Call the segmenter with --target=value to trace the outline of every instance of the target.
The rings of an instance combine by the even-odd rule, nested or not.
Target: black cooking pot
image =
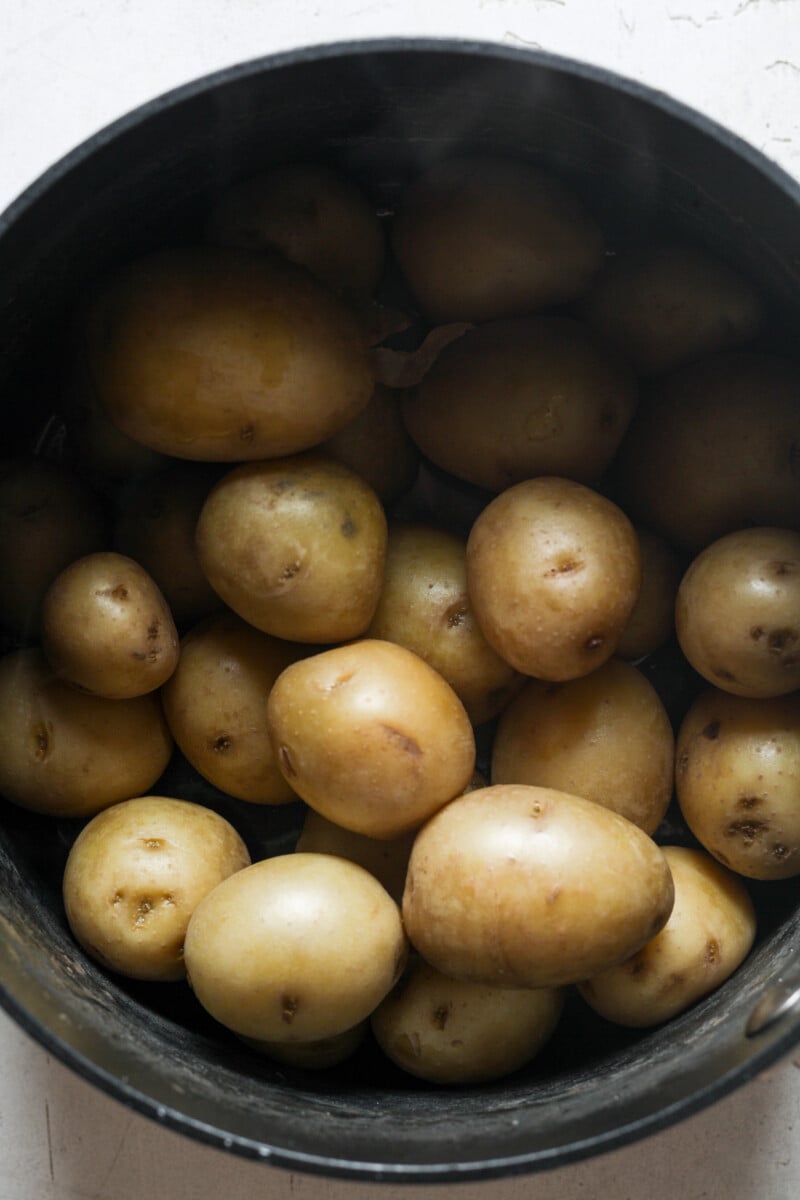
[[[671,230],[710,245],[761,285],[773,304],[773,329],[797,330],[800,292],[800,190],[780,169],[712,123],[661,95],[602,71],[537,53],[462,42],[387,41],[304,50],[239,66],[168,94],[100,133],[49,171],[0,220],[0,363],[4,455],[30,445],[44,427],[60,385],[61,339],[77,297],[107,268],[157,244],[192,240],[210,196],[226,183],[268,163],[297,158],[338,162],[389,210],[405,180],[430,160],[457,150],[507,152],[546,164],[574,185],[613,236]],[[333,1073],[305,1074],[258,1059],[202,1014],[183,985],[142,985],[109,976],[85,957],[69,936],[60,899],[60,872],[76,827],[53,821],[0,805],[0,986],[4,1007],[45,1047],[87,1078],[137,1110],[199,1139],[297,1169],[375,1179],[439,1181],[500,1175],[555,1165],[619,1145],[685,1116],[750,1078],[800,1042],[795,956],[800,928],[796,883],[751,886],[761,917],[758,944],[744,967],[718,992],[663,1028],[643,1033],[615,1030],[576,1005],[567,1009],[561,1034],[532,1066],[501,1083],[467,1089],[432,1089],[397,1073],[370,1048]],[[259,855],[291,845],[291,811],[267,836],[241,805],[234,819]],[[196,779],[186,775],[165,781],[160,790],[198,799]]]

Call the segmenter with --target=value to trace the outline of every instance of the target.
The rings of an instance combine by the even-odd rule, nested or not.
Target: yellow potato
[[[267,711],[270,736],[278,762],[289,784],[316,811],[344,828],[376,838],[394,838],[415,828],[467,786],[473,773],[475,754],[473,731],[463,706],[445,680],[413,652],[387,642],[369,639],[332,649],[293,664],[280,675],[270,694]]]
[[[459,797],[430,819],[418,834],[411,854],[403,903],[403,919],[411,943],[428,963],[449,976],[500,987],[559,987],[591,976],[633,955],[664,926],[673,904],[671,875],[661,850],[644,832],[623,817],[587,800],[545,788],[511,785],[497,785]]]
[[[304,822],[295,849],[298,853],[320,853],[334,855],[356,863],[375,877],[399,905],[402,899],[408,862],[415,835],[414,831],[401,835],[397,838],[381,839],[371,837],[342,828],[310,808],[305,815]]]
[[[221,882],[195,909],[185,938],[185,961],[188,978],[198,1000],[215,1019],[238,1034],[263,1041],[300,1043],[335,1037],[366,1019],[395,983],[405,964],[407,948],[398,907],[374,878],[354,863],[327,855],[291,854],[263,860]]]
[[[148,792],[166,768],[173,745],[156,692],[126,700],[111,700],[82,693],[57,680],[38,648],[12,652],[0,660],[0,710],[4,715],[0,728],[0,790],[7,799],[23,807],[56,816],[90,816],[111,805]]]
[[[671,1019],[723,984],[745,960],[755,938],[756,922],[753,904],[741,881],[701,851],[674,846],[662,847],[676,888],[673,910],[664,928],[632,958],[578,985],[586,1002],[606,1019],[631,1027],[649,1027]]]
[[[659,536],[641,527],[636,527],[635,531],[639,542],[642,564],[642,583],[635,605],[617,645],[616,654],[627,660],[637,660],[652,653],[668,641],[673,632],[675,597],[683,574],[683,559]]]
[[[132,978],[161,981],[181,980],[185,974],[183,946],[187,925],[197,903],[221,881],[251,863],[247,848],[235,829],[213,810],[181,800],[158,796],[145,796],[117,804],[94,817],[78,836],[69,853],[63,880],[64,905],[72,933],[91,957],[112,970]]]
[[[673,790],[674,738],[669,718],[653,687],[636,668],[614,658],[589,675],[560,684],[530,680],[501,715],[493,745],[491,777],[494,784],[530,784],[582,796],[618,813],[652,835],[665,815]]]
[[[352,1056],[364,1041],[369,1026],[365,1019],[354,1027],[332,1036],[305,1042],[283,1042],[244,1038],[245,1043],[259,1053],[292,1067],[305,1070],[325,1070],[336,1066]]]
[[[418,960],[371,1016],[371,1027],[381,1049],[397,1065],[414,1076],[444,1085],[480,1082],[501,1078],[529,1063],[549,1039],[558,1023],[563,1003],[562,993],[554,989],[505,989],[450,979],[423,962]]]

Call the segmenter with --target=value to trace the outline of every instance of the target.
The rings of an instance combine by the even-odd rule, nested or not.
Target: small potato
[[[181,800],[157,796],[145,796],[117,804],[94,817],[78,836],[68,856],[63,882],[64,907],[72,933],[90,956],[112,970],[131,978],[171,982],[185,977],[183,945],[188,922],[198,902],[222,880],[250,864],[248,849],[234,828],[213,810]]]
[[[372,293],[382,274],[385,248],[383,230],[377,213],[357,184],[337,170],[323,164],[294,163],[277,166],[232,186],[216,200],[207,222],[207,239],[218,244],[253,250],[273,247],[332,287],[359,293]]]
[[[200,513],[195,535],[200,565],[214,589],[229,607],[258,630],[292,641],[326,643],[346,640],[364,634],[377,604],[383,577],[387,529],[383,508],[373,490],[345,466],[321,455],[310,454],[267,462],[246,464],[227,473],[211,492]]]
[[[529,1063],[549,1039],[558,1022],[563,1004],[562,992],[554,989],[504,989],[450,979],[419,960],[371,1016],[372,1030],[381,1049],[399,1067],[417,1077],[440,1084],[458,1084],[483,1082],[503,1077]]]
[[[659,244],[624,250],[608,260],[582,304],[581,315],[624,354],[639,373],[650,374],[671,370],[702,356],[735,347],[752,339],[759,331],[764,319],[764,304],[755,289],[735,271],[703,249],[681,244]]]
[[[75,559],[104,548],[106,539],[104,514],[100,500],[84,483],[59,464],[30,455],[0,462],[0,625],[15,634],[35,636],[39,630],[41,605],[46,591],[58,573]]]
[[[483,634],[496,652],[518,671],[544,680],[561,681],[587,674],[611,657],[633,609],[641,583],[640,551],[634,529],[622,511],[606,498],[574,481],[544,477],[523,482],[502,493],[483,510],[470,531],[467,547],[467,578],[470,599]]]
[[[57,680],[38,648],[12,652],[0,660],[0,710],[4,715],[0,727],[0,791],[10,801],[33,811],[68,817],[90,816],[111,805],[148,792],[167,766],[173,745],[156,692],[126,700],[111,700],[82,693]]]
[[[365,1019],[354,1027],[334,1036],[305,1042],[285,1042],[261,1040],[249,1038],[242,1039],[249,1046],[257,1052],[289,1066],[304,1070],[324,1070],[332,1068],[347,1060],[362,1044],[368,1031],[368,1023]]]
[[[633,661],[643,658],[657,650],[669,639],[673,632],[675,599],[683,572],[683,559],[659,536],[639,526],[635,530],[639,543],[642,563],[642,583],[635,605],[617,645],[616,653],[621,658]]]
[[[249,626],[234,614],[224,613],[210,618],[193,629],[182,641],[179,665],[161,693],[168,726],[177,744],[191,765],[217,788],[239,799],[260,804],[284,804],[297,798],[279,770],[268,738],[266,716],[268,695],[278,675],[300,655],[298,645],[277,640]]]
[[[711,688],[696,699],[682,723],[677,739],[676,788],[681,811],[692,833],[713,856],[736,873],[755,879],[784,879],[800,872],[800,693],[771,699],[753,699],[736,696]]]
[[[427,962],[448,976],[504,988],[555,988],[584,979],[633,955],[664,926],[673,904],[671,875],[661,850],[644,832],[623,817],[587,800],[545,788],[511,785],[497,785],[459,797],[430,819],[418,834],[411,854],[403,903],[403,919],[411,943]]]
[[[296,852],[332,854],[356,863],[373,875],[399,905],[402,900],[408,862],[415,835],[413,831],[395,838],[377,839],[342,828],[310,808],[307,813],[295,848]]]
[[[753,904],[741,881],[701,851],[674,846],[662,847],[675,886],[675,904],[665,927],[632,958],[578,985],[581,993],[589,1005],[604,1018],[629,1027],[647,1027],[669,1020],[723,984],[744,961],[755,938],[756,922]]]
[[[187,976],[199,1002],[215,1019],[238,1034],[263,1041],[302,1043],[335,1037],[366,1019],[395,983],[406,962],[407,946],[397,905],[371,875],[353,863],[327,855],[291,854],[263,860],[223,881],[195,908],[184,943]]]
[[[416,389],[409,390],[403,408],[407,429],[423,453],[441,468],[458,477],[494,492],[538,475],[555,475],[593,484],[608,467],[634,412],[638,390],[629,369],[616,359],[586,326],[565,317],[540,316],[493,322],[474,328],[446,346]]]
[[[319,452],[344,464],[371,486],[384,504],[389,504],[410,488],[416,476],[419,463],[419,452],[407,432],[403,422],[399,398],[387,388],[378,385],[370,402],[348,425],[318,446]]]
[[[167,604],[152,578],[132,558],[106,551],[81,558],[63,570],[49,587],[42,605],[42,648],[57,677],[86,692],[114,700],[134,698],[156,690],[171,676],[178,662],[179,646],[177,630]]]
[[[399,265],[427,317],[434,323],[457,321],[483,322],[507,316],[527,313],[573,300],[586,290],[603,259],[603,237],[597,225],[568,187],[545,172],[521,160],[477,156],[437,162],[403,192],[392,230],[392,245]]]
[[[735,695],[764,698],[787,694],[800,688],[800,533],[782,529],[752,528],[731,533],[711,544],[694,559],[681,581],[675,605],[675,626],[681,649],[694,669],[712,684]]]
[[[208,246],[171,249],[150,254],[123,269],[94,300],[86,326],[87,355],[94,386],[107,415],[123,433],[156,451],[184,459],[227,462],[277,457],[307,449],[339,430],[369,402],[375,383],[366,334],[353,312],[304,270],[276,256]]]
[[[288,784],[316,811],[344,828],[375,838],[395,838],[415,828],[468,785],[476,763],[473,731],[461,702],[444,679],[413,652],[387,642],[369,639],[332,649],[293,664],[277,679],[269,698],[267,713],[272,746]]]
[[[383,588],[366,636],[397,643],[416,653],[443,676],[461,700],[473,724],[485,722],[500,712],[522,682],[517,672],[495,652],[487,642],[474,617],[467,590],[466,547],[462,539],[446,531],[416,524],[396,523],[389,528]]]
[[[583,797],[620,814],[652,835],[665,815],[673,790],[674,738],[669,718],[653,687],[636,668],[614,658],[587,676],[560,684],[530,680],[501,716],[494,741],[491,776],[494,784],[527,784],[545,787]]]

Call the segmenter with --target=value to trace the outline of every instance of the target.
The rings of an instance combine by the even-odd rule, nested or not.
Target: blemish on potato
[[[725,837],[740,837],[746,847],[751,845],[769,829],[769,822],[753,818],[731,821],[725,830]]]
[[[226,734],[221,734],[210,741],[210,747],[214,752],[223,753],[230,749],[232,742],[232,738]]]
[[[252,442],[255,435],[256,428],[252,421],[241,426],[239,432],[239,436],[242,441],[247,443]]]
[[[689,755],[688,751],[684,750],[678,756],[676,764],[676,769],[678,773],[682,775],[686,773],[689,765]]]
[[[278,760],[284,773],[292,777],[296,777],[296,772],[287,746],[283,745],[278,748]]]
[[[460,626],[465,621],[468,614],[467,604],[463,603],[451,606],[445,613],[446,623],[449,628],[454,628]]]
[[[379,726],[385,731],[387,737],[403,751],[416,758],[421,757],[423,752],[416,740],[408,736],[393,726],[384,723]]]
[[[581,570],[584,564],[581,561],[573,559],[565,559],[546,571],[544,577],[549,578],[571,574]]]
[[[750,637],[754,640],[758,640],[765,635],[765,630],[760,626],[755,626],[750,629]]]
[[[776,655],[780,655],[786,647],[792,644],[797,640],[797,636],[796,632],[790,629],[780,629],[772,631],[768,636],[767,641],[768,650]]]
[[[286,994],[281,996],[281,1018],[284,1023],[291,1024],[296,1016],[299,1006],[299,1001],[297,997]]]
[[[790,852],[789,848],[785,844],[779,843],[775,843],[772,847],[771,851],[772,857],[778,861],[781,861],[785,859],[789,856]]]
[[[433,1013],[432,1019],[434,1027],[443,1031],[446,1026],[450,1013],[451,1007],[448,1003],[438,1006]]]
[[[120,584],[115,587],[105,594],[109,594],[115,601],[124,601],[128,599],[128,590],[124,585]]]
[[[346,519],[341,523],[340,530],[344,537],[351,539],[354,537],[357,532],[357,526],[348,513]]]
[[[707,725],[702,731],[702,735],[709,740],[715,740],[718,738],[720,730],[720,720],[714,720]]]
[[[721,956],[720,948],[718,942],[711,937],[707,942],[704,955],[705,963],[710,966],[716,965],[719,961]]]
[[[136,915],[133,923],[135,927],[140,928],[144,926],[148,915],[152,910],[153,905],[150,899],[146,897],[140,900],[136,907]]]
[[[159,630],[160,626],[158,621],[154,621],[148,626],[147,633],[148,640],[152,640],[158,637]]]
[[[285,565],[279,574],[277,581],[279,584],[289,582],[300,572],[302,564],[300,560],[296,559]]]
[[[758,806],[761,802],[761,797],[748,795],[748,796],[741,796],[737,802],[737,807],[745,809],[752,809]]]
[[[768,568],[774,575],[779,577],[795,573],[798,565],[796,561],[788,560],[776,560],[768,563]]]
[[[629,973],[635,977],[644,973],[647,968],[647,959],[640,953],[629,960],[628,967]]]
[[[151,849],[160,849],[163,844],[162,839],[155,837],[150,837],[142,839],[146,848]]]
[[[33,729],[33,736],[34,758],[40,762],[44,761],[48,756],[50,749],[50,738],[47,729],[41,725]]]
[[[599,649],[604,645],[605,639],[602,635],[596,634],[589,637],[584,644],[585,651],[593,652]]]
[[[711,669],[711,673],[717,678],[729,682],[736,682],[735,676],[728,669],[716,666],[712,666]]]

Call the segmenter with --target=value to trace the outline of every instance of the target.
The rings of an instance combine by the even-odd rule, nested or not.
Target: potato
[[[619,508],[600,494],[569,480],[545,477],[526,481],[506,490],[486,507],[473,525],[467,544],[467,577],[470,600],[483,634],[496,652],[520,673],[559,682],[587,674],[612,656],[636,602],[641,580],[640,550],[633,527]]]
[[[459,797],[430,819],[418,834],[411,854],[403,903],[403,918],[410,941],[427,962],[448,976],[504,988],[554,988],[586,978],[633,955],[664,926],[673,904],[671,875],[661,850],[644,832],[622,817],[588,800],[540,787],[497,785]]]
[[[735,695],[766,698],[786,694],[800,688],[800,533],[782,529],[756,528],[733,532],[711,544],[694,559],[680,582],[675,609],[675,626],[681,649],[694,669],[712,684]]]
[[[654,688],[636,668],[613,658],[591,674],[562,684],[530,680],[501,716],[494,741],[491,774],[493,784],[525,784],[541,786],[584,797],[618,813],[652,835],[664,817],[673,792],[674,738],[669,718]]]
[[[732,348],[753,339],[759,331],[765,315],[763,302],[753,286],[730,267],[705,250],[688,245],[665,243],[625,249],[609,259],[581,305],[581,315],[627,357],[637,371],[647,374],[669,371],[704,355]]]
[[[72,933],[90,956],[113,971],[138,980],[171,981],[184,978],[183,944],[188,923],[196,904],[220,882],[250,864],[249,852],[236,830],[223,818],[210,809],[178,799],[158,796],[146,796],[119,803],[95,816],[80,832],[69,853],[63,879],[64,906]]]
[[[195,769],[220,790],[239,799],[260,804],[282,804],[297,799],[276,765],[267,730],[266,709],[269,693],[280,672],[300,655],[298,645],[277,640],[253,628],[232,613],[221,613],[196,626],[181,642],[181,656],[176,670],[161,692],[167,724],[180,750]]]
[[[275,167],[236,184],[220,195],[209,214],[206,233],[209,240],[218,244],[256,250],[272,246],[334,288],[363,293],[373,292],[382,274],[385,248],[383,230],[375,209],[357,185],[340,172],[324,164],[292,163]]]
[[[541,316],[491,322],[468,331],[445,347],[417,388],[409,391],[403,409],[407,428],[422,452],[445,471],[494,492],[537,475],[565,476],[587,484],[596,481],[609,465],[634,412],[638,393],[633,377],[586,326],[565,317]]]
[[[384,504],[389,504],[410,488],[416,477],[420,456],[403,423],[399,397],[387,388],[377,386],[370,402],[348,425],[319,445],[318,451],[344,464],[370,485]]]
[[[127,700],[112,700],[81,693],[56,679],[38,648],[12,652],[0,660],[0,708],[4,718],[0,726],[0,791],[9,800],[25,808],[57,816],[90,816],[113,804],[148,792],[167,766],[173,743],[166,725],[158,695],[153,693]]]
[[[172,675],[179,658],[178,634],[170,610],[152,578],[134,560],[110,551],[82,557],[60,572],[47,591],[42,606],[42,649],[56,676],[83,691],[110,699],[129,699],[156,690]]]
[[[436,1083],[455,1084],[482,1082],[502,1078],[531,1061],[551,1036],[557,1024],[563,1004],[562,992],[554,989],[504,989],[450,979],[423,962],[418,960],[371,1016],[371,1026],[379,1046],[394,1063],[414,1076]]]
[[[604,248],[601,231],[568,187],[550,175],[521,160],[477,156],[437,162],[403,191],[392,231],[392,244],[397,261],[425,314],[434,324],[455,321],[483,322],[510,315],[524,314],[571,300],[584,293],[602,262]]]
[[[161,250],[129,265],[98,295],[87,322],[86,337],[89,366],[99,399],[113,423],[125,434],[151,448],[180,458],[232,462],[282,456],[303,450],[334,434],[365,406],[373,393],[374,379],[365,333],[351,311],[303,270],[275,256],[249,254],[238,250],[209,247]]]
[[[735,696],[710,688],[695,700],[682,723],[677,739],[676,788],[682,815],[695,837],[713,856],[736,873],[755,879],[781,879],[800,874],[800,693],[771,699],[754,699]]]
[[[725,534],[747,526],[800,527],[800,490],[798,486],[800,433],[800,364],[754,351],[714,355],[676,371],[659,382],[646,402],[641,403],[620,448],[615,472],[620,503],[633,520],[655,530],[676,547],[696,552]]]
[[[489,720],[500,712],[522,682],[518,673],[489,646],[474,617],[467,590],[466,547],[462,539],[446,531],[417,524],[397,523],[390,525],[383,588],[366,636],[398,643],[417,654],[442,675],[462,701],[473,725]]]
[[[308,809],[295,849],[298,853],[318,853],[334,855],[356,863],[375,877],[399,905],[402,899],[408,862],[415,835],[413,831],[394,838],[380,839],[353,832],[335,824],[312,809]]]
[[[638,660],[656,651],[669,639],[673,632],[675,599],[683,572],[683,559],[661,537],[638,525],[635,529],[641,553],[642,579],[640,590],[632,612],[617,644],[616,652],[623,660]]]
[[[343,465],[320,455],[313,454],[242,466],[227,473],[213,489],[202,508],[195,533],[200,565],[215,590],[230,608],[259,630],[287,640],[326,644],[356,637],[365,632],[376,606],[382,582],[386,541],[386,518],[378,498],[370,487]]]
[[[292,1067],[307,1070],[323,1070],[333,1068],[352,1056],[365,1040],[369,1025],[365,1019],[354,1027],[334,1036],[306,1042],[284,1042],[261,1040],[249,1038],[242,1039],[246,1044],[259,1053]]]
[[[354,863],[327,855],[289,854],[260,861],[220,883],[194,910],[185,939],[185,960],[188,978],[198,1000],[216,1020],[240,1035],[265,1041],[305,1042],[334,1037],[365,1020],[394,984],[405,964],[407,947],[398,908],[375,878]]]
[[[103,548],[105,543],[105,521],[101,501],[79,479],[59,464],[30,455],[0,461],[0,625],[15,634],[35,636],[39,629],[41,603],[48,588],[58,573],[73,560]]]
[[[160,470],[134,482],[121,496],[113,534],[114,549],[136,560],[152,576],[168,604],[178,627],[190,626],[223,606],[222,602],[207,580],[199,565],[195,543],[195,529],[202,506],[213,485],[220,477],[219,467],[183,462],[173,462]]]
[[[752,902],[742,882],[701,851],[674,846],[662,847],[675,887],[675,905],[664,928],[630,959],[578,985],[586,1002],[604,1018],[630,1027],[646,1027],[668,1021],[723,984],[744,961],[755,938],[756,920]]]
[[[452,689],[437,672],[409,650],[383,641],[369,639],[325,651],[289,666],[279,677],[270,694],[267,712],[270,736],[278,762],[289,784],[314,810],[344,828],[375,838],[394,838],[415,828],[468,785],[475,765],[475,740],[466,712]]]

